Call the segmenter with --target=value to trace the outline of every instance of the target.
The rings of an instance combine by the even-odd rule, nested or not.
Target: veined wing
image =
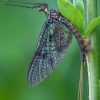
[[[32,61],[29,68],[28,75],[28,79],[29,85],[35,86],[36,85],[39,83],[45,78],[54,70],[64,57],[68,47],[71,42],[72,38],[72,34],[71,32],[65,25],[58,21],[53,21],[47,20],[44,24],[41,31],[40,37],[38,43],[37,48]]]

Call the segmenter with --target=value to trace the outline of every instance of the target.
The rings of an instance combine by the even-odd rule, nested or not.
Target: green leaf
[[[84,37],[84,33],[85,25],[84,18],[81,12],[74,6],[69,2],[65,0],[58,0],[58,6],[61,13],[64,17],[71,21],[73,25],[75,25],[77,29],[78,29],[82,36],[83,35]]]
[[[76,6],[76,0],[73,0],[73,5]]]
[[[85,33],[84,33],[87,38],[88,38],[90,34],[96,26],[99,22],[100,24],[100,16],[96,18],[91,21],[88,25],[85,31]]]
[[[83,15],[84,17],[84,5],[83,0],[73,0],[73,4],[78,8]]]

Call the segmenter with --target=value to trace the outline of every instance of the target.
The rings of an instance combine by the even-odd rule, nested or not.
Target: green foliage
[[[77,7],[79,9],[83,16],[84,16],[84,5],[83,0],[73,0],[73,5]]]
[[[65,0],[58,0],[58,6],[60,11],[64,17],[65,17],[73,23],[78,29],[83,36],[84,36],[84,32],[85,26],[84,18],[81,12],[79,11],[81,10],[79,10],[69,2]]]
[[[59,9],[63,16],[67,18],[69,20],[77,27],[80,32],[81,35],[87,38],[91,35],[90,34],[96,26],[100,21],[100,17],[94,19],[89,23],[87,27],[85,25],[84,14],[84,5],[82,0],[73,0],[73,4],[75,5],[72,5],[69,1],[63,0],[58,0],[58,5]],[[84,28],[86,27],[86,29]]]
[[[96,17],[98,18],[93,19],[88,25],[85,30],[85,32],[84,32],[86,37],[88,38],[90,34],[97,25],[99,22],[100,24],[100,17]]]

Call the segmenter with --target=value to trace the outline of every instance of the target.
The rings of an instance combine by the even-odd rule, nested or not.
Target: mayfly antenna
[[[8,3],[4,4],[6,5],[17,6],[27,8],[31,8],[31,9],[39,7],[44,3],[33,3],[25,2],[21,2],[11,1],[7,0],[9,1],[7,1]],[[29,6],[24,6],[19,4],[28,4],[33,5],[35,5],[33,7]],[[12,2],[19,3],[17,4],[8,4],[10,3],[9,2],[14,3]]]
[[[38,6],[31,7],[29,6],[24,6],[18,5],[8,4],[4,4],[7,5],[16,6],[28,8],[34,9],[32,8],[40,7]]]
[[[36,5],[41,5],[41,3],[36,3],[26,2],[22,2],[12,1],[8,0],[7,2],[13,2],[18,3],[22,4],[20,3],[25,4]]]

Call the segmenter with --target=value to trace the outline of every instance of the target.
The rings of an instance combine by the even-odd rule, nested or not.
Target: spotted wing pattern
[[[41,82],[44,78],[45,78],[54,70],[64,57],[68,47],[71,42],[72,38],[72,34],[70,30],[63,24],[62,23],[57,21],[53,21],[47,20],[44,24],[42,28],[39,40],[36,51],[34,55],[33,59],[30,65],[28,73],[28,79],[29,85],[34,86]]]

